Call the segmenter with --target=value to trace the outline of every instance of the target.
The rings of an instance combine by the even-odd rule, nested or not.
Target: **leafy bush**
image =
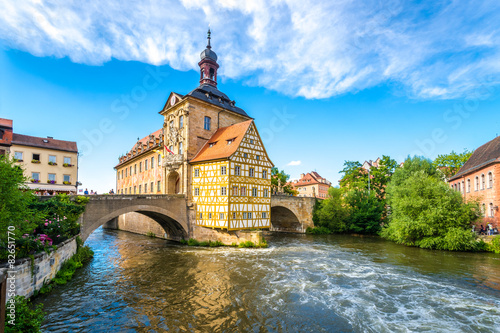
[[[458,251],[474,251],[479,249],[480,245],[476,240],[476,236],[471,232],[470,225],[479,218],[479,205],[475,202],[464,203],[461,194],[453,190],[441,179],[441,175],[432,165],[430,161],[417,157],[405,161],[404,167],[397,170],[387,188],[388,201],[391,207],[391,212],[388,225],[381,232],[382,237],[400,244],[430,249]]]
[[[9,317],[8,313],[6,314],[5,325],[5,333],[25,333],[29,332],[32,333],[41,332],[41,326],[44,320],[45,314],[43,311],[43,305],[41,304],[34,306],[30,305],[30,300],[22,296],[15,296],[11,299],[13,299],[15,306],[15,318],[13,321],[14,325],[12,325],[12,318]],[[11,304],[9,299],[7,306]]]
[[[489,251],[494,252],[498,254],[500,254],[500,236],[495,236],[497,237],[494,237],[491,243],[486,246],[486,249]]]
[[[157,237],[156,236],[154,232],[150,231],[149,230],[146,234],[146,236],[153,238]]]
[[[332,232],[331,230],[326,227],[312,227],[314,228],[309,227],[306,229],[306,233],[308,234],[319,235],[331,234]]]
[[[198,241],[192,238],[190,238],[187,243],[188,246],[198,246],[201,244]]]

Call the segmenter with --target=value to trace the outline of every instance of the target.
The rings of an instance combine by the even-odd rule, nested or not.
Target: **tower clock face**
[[[172,107],[176,102],[176,98],[174,95],[171,99],[170,103]]]

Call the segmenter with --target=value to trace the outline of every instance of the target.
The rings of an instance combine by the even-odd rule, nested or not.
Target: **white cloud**
[[[277,1],[196,0],[133,2],[114,0],[83,2],[59,2],[52,0],[0,0],[0,7],[5,15],[0,15],[0,40],[9,47],[26,51],[38,56],[68,57],[74,62],[98,65],[115,58],[121,60],[135,60],[153,64],[167,64],[178,70],[197,69],[198,57],[205,45],[205,32],[209,23],[213,27],[213,48],[219,55],[222,77],[236,78],[290,95],[311,98],[324,98],[388,83],[414,98],[447,98],[466,97],[484,84],[484,77],[488,77],[488,85],[500,84],[500,30],[498,23],[500,4],[497,0],[485,0],[480,3],[464,1],[409,3],[402,0],[328,1],[287,0]]]
[[[301,161],[299,160],[295,161],[292,161],[287,164],[289,166],[296,166],[301,165]]]

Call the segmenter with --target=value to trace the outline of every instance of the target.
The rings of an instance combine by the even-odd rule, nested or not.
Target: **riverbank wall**
[[[41,289],[44,283],[52,280],[60,269],[64,262],[71,258],[77,250],[76,236],[65,241],[58,245],[57,249],[48,251],[49,253],[43,252],[34,255],[34,262],[32,266],[32,258],[27,258],[17,259],[13,268],[7,263],[0,264],[0,270],[6,274],[8,278],[9,289],[13,280],[15,287],[15,295],[29,297],[33,296],[34,292]],[[6,302],[10,297],[5,297]]]
[[[158,238],[171,239],[158,222],[140,213],[126,213],[104,224],[103,228],[107,229],[120,230],[145,235],[153,235]],[[191,225],[192,229],[192,238],[193,238],[201,242],[206,241],[219,241],[227,245],[230,245],[234,243],[239,244],[243,242],[251,241],[258,244],[263,242],[262,231],[248,231],[244,230],[236,231],[228,231],[206,228],[194,225]]]

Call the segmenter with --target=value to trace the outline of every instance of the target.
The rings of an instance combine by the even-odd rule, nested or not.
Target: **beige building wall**
[[[32,184],[33,173],[39,173],[39,185],[48,184],[49,174],[55,174],[55,184],[63,185],[65,175],[69,178],[68,191],[73,190],[73,192],[77,181],[78,158],[76,152],[61,151],[52,149],[42,148],[13,144],[11,148],[10,153],[12,158],[21,157],[23,158],[16,163],[21,164],[25,171],[25,175],[28,179],[27,183]],[[32,163],[34,154],[39,155],[40,163]],[[49,165],[49,156],[54,156],[56,165]],[[64,162],[65,158],[69,159],[70,165],[64,167]]]
[[[165,183],[164,187],[167,194],[185,194],[188,199],[192,200],[191,185],[192,168],[188,163],[219,128],[225,127],[251,119],[192,97],[188,97],[173,104],[170,102],[173,97],[178,98],[175,94],[171,94],[165,108],[161,113],[164,117],[164,141],[166,146],[173,151],[175,155],[165,154],[165,164],[166,170],[164,179]],[[211,126],[209,130],[204,129],[204,121],[205,117],[210,117],[211,121]],[[170,123],[173,121],[174,131],[170,131]],[[183,117],[183,127],[180,129],[180,118]],[[180,143],[182,143],[182,153],[180,157],[179,154]],[[179,178],[179,184],[176,188],[177,178]],[[178,164],[177,161],[183,161]]]
[[[156,150],[150,150],[152,151],[145,152],[117,167],[117,190],[116,194],[164,194],[163,179],[163,172],[161,156]]]

